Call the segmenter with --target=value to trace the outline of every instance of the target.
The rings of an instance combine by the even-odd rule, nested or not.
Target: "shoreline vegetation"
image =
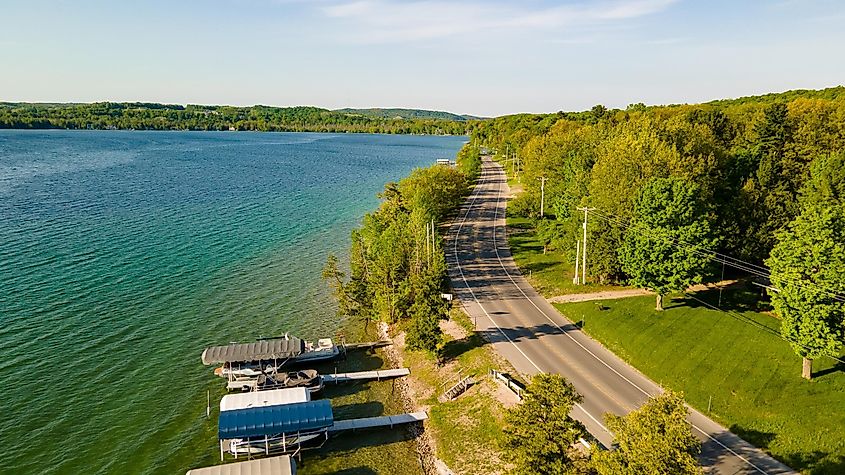
[[[357,133],[409,134],[426,135],[468,135],[480,119],[472,116],[461,116],[444,112],[407,109],[351,109],[331,110],[308,106],[288,107],[253,106],[245,107],[202,105],[182,105],[147,103],[120,103],[110,102],[79,104],[19,103],[0,102],[0,129],[65,129],[230,131]]]
[[[424,430],[410,429],[416,444],[419,463],[425,474],[486,474],[509,473],[513,466],[504,457],[501,448],[505,409],[519,402],[515,394],[486,376],[493,369],[514,374],[513,370],[474,329],[472,323],[459,307],[442,298],[449,287],[440,228],[454,213],[468,194],[480,172],[481,160],[479,148],[467,143],[458,153],[455,167],[438,165],[417,169],[397,183],[388,183],[380,197],[383,203],[377,210],[366,215],[360,228],[352,232],[349,264],[345,266],[332,256],[328,260],[322,276],[332,288],[339,307],[339,315],[352,325],[371,329],[378,328],[379,337],[392,340],[394,345],[378,351],[383,360],[382,366],[409,367],[412,374],[395,382],[396,388],[388,396],[401,399],[406,411],[425,411],[430,415]],[[439,397],[460,378],[473,374],[477,382],[463,395],[451,401],[443,401]]]

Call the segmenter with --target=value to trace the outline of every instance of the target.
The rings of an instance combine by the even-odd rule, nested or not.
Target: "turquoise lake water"
[[[0,131],[0,383],[3,393],[0,423],[0,473],[179,473],[217,460],[216,421],[205,418],[207,389],[220,387],[199,360],[204,346],[290,332],[309,339],[334,334],[341,327],[319,274],[328,253],[345,254],[349,233],[364,214],[378,205],[376,194],[386,182],[406,176],[414,167],[431,165],[436,158],[453,157],[466,138],[337,134],[97,131]]]

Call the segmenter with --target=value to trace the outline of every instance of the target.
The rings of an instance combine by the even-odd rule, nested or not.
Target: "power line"
[[[710,250],[680,240],[670,236],[658,236],[661,238],[668,238],[675,247],[682,248],[733,268],[735,268],[766,279],[770,279],[772,273],[768,268],[747,262],[737,258]],[[790,278],[783,278],[783,280],[792,284],[806,289],[811,288],[819,290],[828,295],[834,300],[841,302],[845,302],[845,297],[835,292],[825,288],[817,284],[803,280]],[[631,224],[624,221],[623,218],[610,214],[606,214],[594,209],[593,214],[601,218],[614,223],[619,226],[627,230],[631,228]],[[655,233],[650,233],[650,237],[655,237]]]
[[[807,350],[811,350],[808,346],[795,342],[791,341],[786,338],[779,332],[763,324],[737,312],[723,309],[715,306],[709,303],[684,292],[683,295],[698,302],[711,309],[723,312],[734,318],[746,323],[748,323],[769,333],[788,343],[798,346]],[[832,359],[840,363],[845,364],[845,360],[835,356],[828,356]]]

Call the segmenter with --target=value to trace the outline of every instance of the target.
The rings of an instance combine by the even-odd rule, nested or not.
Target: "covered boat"
[[[224,395],[220,402],[220,412],[241,409],[252,407],[261,407],[306,402],[311,400],[309,391],[305,388],[291,388],[236,394]]]
[[[300,387],[305,387],[314,395],[323,389],[324,383],[322,376],[315,370],[311,369],[297,371],[266,374],[260,374],[256,377],[242,376],[234,377],[230,377],[227,383],[227,389],[231,391],[263,391],[272,389],[276,389]],[[215,374],[219,375],[224,371],[222,367],[215,369]]]
[[[320,400],[285,404],[243,408],[221,411],[218,423],[218,434],[222,460],[225,450],[236,456],[251,454],[288,453],[300,450],[305,443],[324,443],[328,436],[328,431],[334,422],[331,405],[328,400]]]
[[[222,364],[219,370],[214,372],[222,377],[233,378],[249,377],[278,373],[282,366],[297,363],[309,363],[333,359],[340,355],[340,351],[330,338],[319,339],[316,344],[298,338],[287,335],[278,338],[266,339],[250,343],[235,343],[230,345],[209,347],[204,350],[201,357],[204,365]]]
[[[296,464],[293,458],[287,455],[279,456],[248,461],[195,469],[188,471],[185,475],[296,475]]]

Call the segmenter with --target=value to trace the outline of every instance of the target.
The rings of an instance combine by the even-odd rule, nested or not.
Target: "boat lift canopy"
[[[304,387],[297,387],[263,391],[256,391],[237,394],[232,394],[224,395],[220,402],[220,412],[255,407],[282,405],[294,403],[307,402],[311,400],[309,390]]]
[[[311,431],[323,429],[328,430],[334,423],[330,400],[321,400],[281,405],[257,407],[223,411],[219,415],[218,434],[218,439],[236,439]]]
[[[261,340],[250,343],[240,343],[206,348],[202,354],[202,361],[204,365],[238,362],[249,362],[261,360],[284,359],[298,356],[305,351],[305,340],[295,337]]]
[[[296,465],[294,459],[287,455],[273,457],[243,462],[241,462],[189,470],[185,475],[296,475]]]

